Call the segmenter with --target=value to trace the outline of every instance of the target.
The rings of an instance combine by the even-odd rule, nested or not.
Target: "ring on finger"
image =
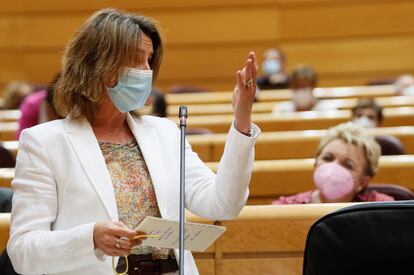
[[[245,81],[247,80],[244,81],[244,86],[247,88],[253,86],[254,82],[253,79],[248,79],[250,80]]]
[[[121,247],[120,243],[121,239],[122,238],[118,238],[115,245],[116,248],[118,249],[122,248]]]

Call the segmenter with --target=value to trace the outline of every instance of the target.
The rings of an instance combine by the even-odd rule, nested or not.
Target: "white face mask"
[[[271,75],[279,73],[281,69],[281,65],[279,61],[272,59],[266,59],[262,64],[262,70],[265,75]]]
[[[409,86],[403,89],[405,90],[402,91],[402,95],[407,96],[414,96],[414,86],[412,85],[410,86]]]
[[[311,108],[315,101],[315,99],[313,95],[312,89],[308,88],[304,88],[306,89],[299,89],[294,91],[292,96],[292,100],[295,105],[296,105],[296,109],[300,110],[309,108],[310,106]]]
[[[110,97],[112,101],[119,111],[124,113],[139,109],[143,107],[149,96],[151,92],[152,86],[152,80],[153,70],[142,70],[134,68],[126,68],[126,70],[119,76],[117,86],[107,89]]]
[[[377,126],[375,122],[371,119],[366,116],[360,116],[362,117],[354,118],[352,122],[355,124],[364,128],[375,128]]]

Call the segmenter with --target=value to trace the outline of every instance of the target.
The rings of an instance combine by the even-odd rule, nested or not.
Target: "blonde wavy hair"
[[[153,73],[153,82],[158,74],[163,54],[163,44],[161,34],[157,22],[147,17],[130,13],[115,9],[102,9],[93,14],[77,31],[71,41],[67,44],[63,58],[62,76],[57,85],[54,101],[57,112],[63,116],[71,115],[76,119],[87,118],[90,122],[95,119],[102,95],[105,90],[104,80],[116,76],[121,72],[122,67],[127,67],[140,61],[142,54],[140,47],[142,33],[146,34],[152,40],[154,53],[149,63]]]
[[[364,154],[367,164],[365,171],[365,175],[372,177],[377,173],[378,169],[378,164],[379,158],[381,154],[381,148],[372,136],[368,135],[363,128],[351,122],[346,122],[348,123],[343,123],[329,129],[326,134],[321,140],[318,146],[316,158],[318,158],[325,146],[334,140],[339,139],[348,144],[352,144],[363,150]]]

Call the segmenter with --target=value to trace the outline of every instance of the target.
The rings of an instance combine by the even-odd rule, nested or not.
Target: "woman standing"
[[[15,268],[18,273],[89,274],[110,274],[112,270],[110,256],[131,255],[129,269],[148,265],[160,274],[174,272],[177,268],[173,251],[140,246],[138,241],[131,240],[138,233],[134,230],[146,216],[159,216],[167,219],[178,220],[179,212],[179,143],[180,135],[176,125],[168,120],[150,116],[136,117],[129,113],[143,106],[150,93],[152,84],[158,73],[162,58],[163,46],[159,31],[153,21],[146,17],[112,9],[106,9],[97,12],[79,29],[67,47],[64,55],[62,75],[55,94],[56,109],[65,119],[49,122],[23,131],[20,140],[15,177],[13,187],[15,192],[12,212],[11,235],[8,245],[8,252]],[[235,119],[230,128],[226,147],[216,175],[204,165],[187,143],[186,150],[186,206],[191,212],[209,219],[230,219],[236,217],[246,203],[254,156],[254,142],[260,130],[251,123],[251,112],[255,91],[257,65],[255,54],[250,52],[244,68],[236,73],[237,83],[234,91],[233,102]],[[198,274],[193,258],[187,250],[185,262],[186,274]]]

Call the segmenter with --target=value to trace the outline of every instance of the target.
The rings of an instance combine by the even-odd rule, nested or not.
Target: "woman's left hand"
[[[246,61],[245,67],[241,70],[237,71],[236,75],[237,83],[234,89],[232,102],[235,119],[234,125],[237,130],[242,133],[246,134],[250,134],[251,120],[251,115],[256,89],[256,83],[257,69],[258,67],[256,57],[254,52],[250,52]]]

